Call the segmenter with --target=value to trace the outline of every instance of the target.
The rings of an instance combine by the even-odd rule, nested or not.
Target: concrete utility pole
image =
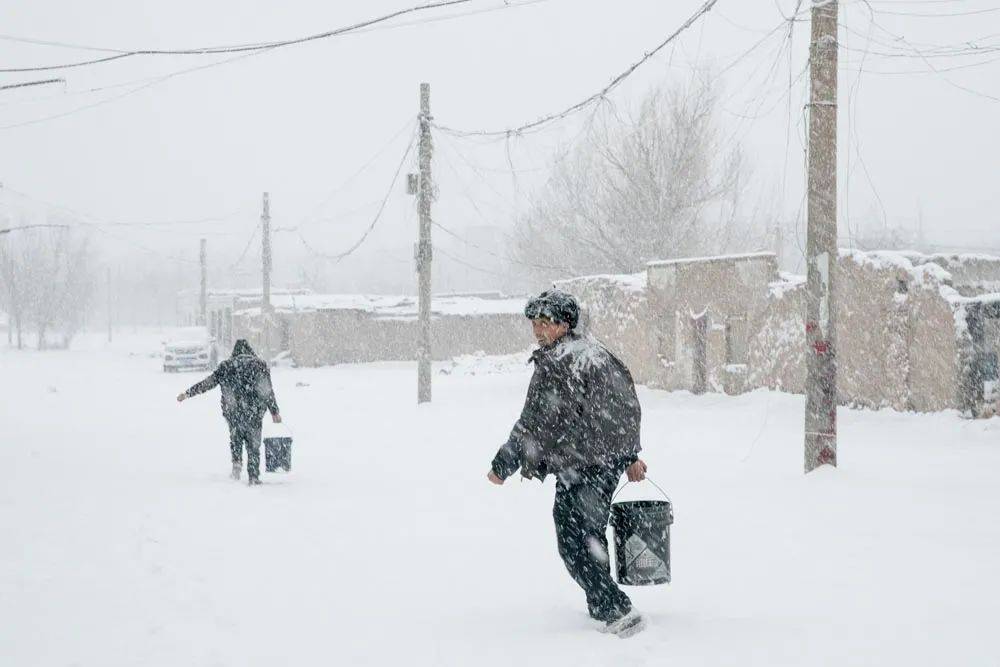
[[[106,273],[107,301],[107,320],[108,328],[107,332],[108,336],[108,343],[112,342],[112,328],[113,324],[112,313],[112,287],[111,268],[108,266]]]
[[[837,165],[837,124],[838,0],[813,0],[811,19],[808,184],[807,237],[807,296],[806,319],[807,363],[805,426],[805,469],[807,473],[824,464],[836,466],[837,438],[836,434],[837,384],[834,310],[833,305],[837,259],[836,169]]]
[[[271,270],[272,266],[271,245],[270,213],[269,208],[269,193],[263,193],[262,228],[262,311],[270,311],[271,305]]]
[[[430,402],[432,394],[431,375],[431,278],[432,255],[431,232],[431,204],[433,196],[433,184],[431,173],[432,140],[430,129],[431,118],[430,109],[430,88],[428,83],[421,83],[420,88],[419,140],[419,180],[418,191],[419,237],[416,255],[419,291],[418,302],[419,323],[418,344],[418,403]]]
[[[271,322],[271,273],[272,265],[269,193],[263,192],[263,205],[261,221],[262,227],[262,294],[261,309],[263,354],[266,362],[271,356],[270,326]]]
[[[201,276],[200,287],[199,310],[199,324],[203,326],[207,326],[207,239],[200,239],[200,264]]]

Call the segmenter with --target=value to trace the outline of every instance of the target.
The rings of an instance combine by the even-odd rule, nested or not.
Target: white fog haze
[[[282,2],[103,0],[40,0],[7,6],[0,28],[0,406],[8,482],[0,485],[0,592],[0,665],[474,664],[645,665],[995,664],[989,638],[1000,589],[996,483],[1000,357],[1000,5],[993,0],[293,0]]]

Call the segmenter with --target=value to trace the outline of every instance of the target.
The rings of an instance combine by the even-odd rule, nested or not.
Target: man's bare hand
[[[498,476],[491,470],[488,474],[487,479],[492,483],[496,485],[504,485],[504,480]]]
[[[644,480],[646,476],[647,465],[640,459],[628,467],[626,471],[629,482],[636,482]]]
[[[272,415],[272,419],[273,423],[282,423],[282,419],[280,413],[276,413]]]
[[[187,399],[187,397],[186,393],[182,393],[177,396],[177,402],[182,402]]]

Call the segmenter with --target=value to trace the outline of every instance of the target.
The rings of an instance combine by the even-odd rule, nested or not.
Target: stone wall
[[[735,256],[674,260],[650,263],[647,270],[650,301],[657,321],[654,327],[662,363],[658,385],[668,389],[699,389],[696,378],[700,373],[698,356],[700,331],[697,319],[708,318],[703,324],[705,335],[705,389],[737,394],[750,388],[750,360],[753,331],[762,324],[768,305],[768,285],[778,278],[776,257],[769,252]]]
[[[764,387],[775,390],[793,393],[804,393],[806,376],[805,359],[805,281],[785,279],[770,284],[767,305],[753,325],[750,343],[748,388]]]
[[[656,322],[645,287],[645,274],[627,276],[591,276],[556,282],[555,286],[575,296],[581,307],[580,330],[591,334],[603,343],[627,365],[637,383],[655,385],[660,373],[660,363],[657,352]]]
[[[363,310],[336,309],[277,313],[277,317],[287,329],[287,347],[294,362],[300,366],[317,366],[344,363],[357,363],[416,359],[418,326],[415,318],[383,316]],[[493,355],[517,353],[529,349],[533,344],[530,326],[522,315],[485,313],[466,315],[434,315],[431,326],[433,360],[444,360],[460,355],[480,352]],[[259,314],[239,314],[237,329],[241,336],[249,338],[252,345],[260,339]]]

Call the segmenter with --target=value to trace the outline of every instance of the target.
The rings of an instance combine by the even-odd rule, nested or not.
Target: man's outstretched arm
[[[201,381],[197,383],[184,392],[178,395],[177,400],[179,402],[199,394],[204,393],[212,389],[218,385],[218,379],[215,371],[213,373]]]

